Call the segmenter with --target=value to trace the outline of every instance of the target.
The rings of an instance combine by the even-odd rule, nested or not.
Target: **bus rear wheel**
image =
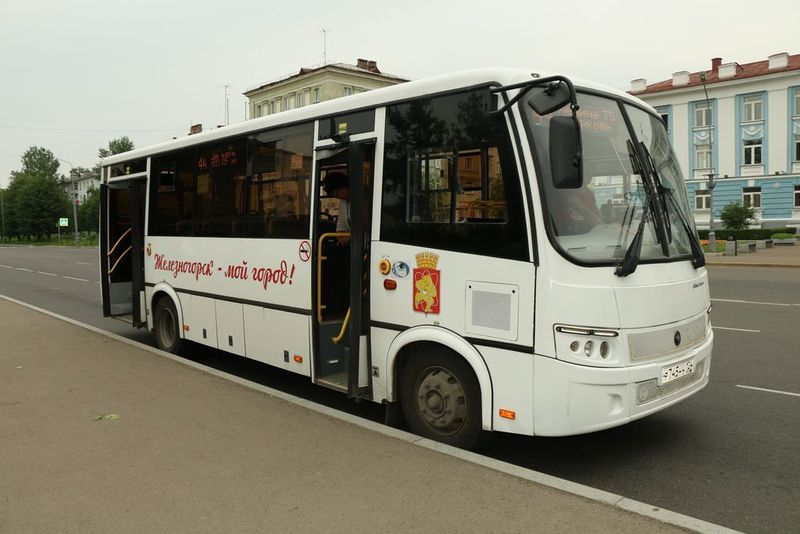
[[[175,307],[172,301],[169,297],[162,297],[158,301],[154,309],[154,332],[157,345],[160,349],[176,355],[180,350],[182,345],[182,340],[180,335],[178,315]]]
[[[461,448],[470,448],[478,444],[482,434],[480,386],[474,373],[465,360],[453,353],[427,347],[411,355],[406,363],[401,379],[401,403],[406,420],[414,432],[428,438]]]

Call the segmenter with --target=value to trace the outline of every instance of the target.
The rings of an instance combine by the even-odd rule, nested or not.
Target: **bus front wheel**
[[[154,330],[157,346],[162,350],[175,354],[179,353],[182,343],[180,335],[178,315],[175,307],[172,301],[169,297],[163,297],[157,301],[154,311]]]
[[[428,438],[461,448],[471,448],[477,444],[482,436],[480,386],[474,373],[465,360],[453,353],[429,347],[425,347],[411,355],[405,365],[401,378],[401,403],[406,420],[414,432]]]

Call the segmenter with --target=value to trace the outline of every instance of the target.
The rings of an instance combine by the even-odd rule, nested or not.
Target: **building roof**
[[[733,62],[723,64],[721,58],[712,58],[712,70],[688,73],[688,83],[675,85],[672,78],[649,85],[643,90],[631,90],[630,94],[638,96],[667,91],[684,89],[702,85],[700,74],[705,73],[707,85],[768,75],[792,71],[800,71],[800,54],[791,55],[785,54],[788,60],[786,66],[770,68],[770,59],[749,63],[741,64]],[[720,78],[719,72],[721,67],[725,67],[731,65],[735,66],[733,75]]]
[[[290,74],[258,86],[247,90],[243,94],[247,96],[255,92],[274,86],[286,83],[293,80],[327,70],[342,70],[351,72],[364,74],[397,82],[404,82],[409,80],[394,75],[383,73],[379,70],[376,61],[363,59],[358,58],[356,65],[341,63],[335,63],[301,68],[299,72]]]

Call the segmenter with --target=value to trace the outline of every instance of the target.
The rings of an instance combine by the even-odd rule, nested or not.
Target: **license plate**
[[[694,373],[694,360],[689,360],[672,366],[663,368],[660,377],[660,382],[662,385],[683,377]]]

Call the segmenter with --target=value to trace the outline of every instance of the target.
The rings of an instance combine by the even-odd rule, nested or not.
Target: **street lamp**
[[[709,193],[709,209],[710,213],[709,224],[709,233],[708,237],[709,243],[709,250],[716,253],[716,238],[714,228],[714,216],[713,193],[716,183],[714,179],[713,152],[713,115],[707,90],[706,81],[706,72],[702,70],[699,74],[703,87],[705,95],[706,105],[711,119],[711,123],[708,127],[709,139],[710,165],[710,171],[707,175],[707,185]]]
[[[73,206],[74,230],[74,238],[75,242],[79,241],[78,221],[77,216],[77,191],[75,181],[73,174],[74,167],[72,163],[64,159],[56,157],[57,160],[62,161],[66,163],[70,166],[70,175],[72,190],[71,198],[71,202]]]

